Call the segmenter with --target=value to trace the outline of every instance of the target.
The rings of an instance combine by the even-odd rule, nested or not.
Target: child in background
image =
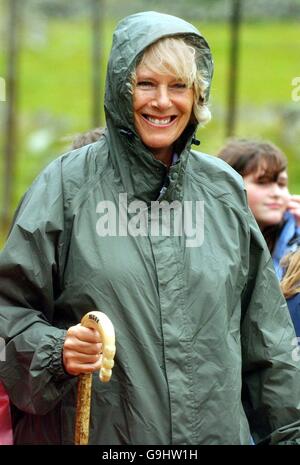
[[[287,159],[281,150],[273,144],[267,141],[258,141],[249,139],[232,139],[221,149],[218,156],[230,165],[243,177],[247,193],[249,206],[264,236],[271,254],[278,279],[282,278],[282,268],[279,262],[284,256],[293,251],[300,245],[300,196],[290,195],[288,188]]]

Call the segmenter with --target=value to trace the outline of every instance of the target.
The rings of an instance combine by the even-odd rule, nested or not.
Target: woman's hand
[[[63,362],[65,370],[71,375],[78,375],[81,373],[90,373],[99,370],[101,366],[102,345],[100,341],[100,335],[96,330],[82,326],[81,324],[69,328],[66,337],[63,348]]]
[[[287,208],[295,217],[297,222],[297,225],[300,226],[300,195],[291,195],[290,198]]]

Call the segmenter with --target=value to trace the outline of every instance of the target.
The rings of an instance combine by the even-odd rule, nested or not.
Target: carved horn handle
[[[114,365],[114,358],[116,350],[115,343],[115,333],[113,325],[110,319],[104,313],[97,311],[92,311],[86,314],[85,314],[81,321],[81,325],[95,329],[99,332],[102,344],[102,359],[99,377],[102,382],[109,382],[112,374],[112,369]],[[87,374],[80,374],[79,378],[77,396],[75,434],[75,445],[83,445],[88,444],[89,436],[90,405],[91,401],[92,372]]]

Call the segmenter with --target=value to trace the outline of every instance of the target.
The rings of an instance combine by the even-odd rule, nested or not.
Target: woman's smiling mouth
[[[174,122],[177,117],[176,115],[172,115],[163,117],[152,116],[145,114],[141,114],[142,118],[149,124],[154,127],[164,127],[169,126]]]

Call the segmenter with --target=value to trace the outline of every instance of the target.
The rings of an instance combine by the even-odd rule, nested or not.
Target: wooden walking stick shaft
[[[76,417],[75,432],[75,445],[83,445],[88,444],[89,436],[90,409],[91,399],[92,374],[80,374],[79,379],[77,393]]]
[[[96,329],[100,334],[102,345],[102,360],[99,375],[101,381],[106,382],[110,381],[114,364],[115,348],[115,335],[114,328],[109,318],[104,313],[96,311],[88,312],[82,319],[80,323],[84,326]],[[88,374],[80,374],[79,378],[77,394],[75,433],[75,445],[88,445],[89,437],[90,410],[91,404],[92,373]]]

